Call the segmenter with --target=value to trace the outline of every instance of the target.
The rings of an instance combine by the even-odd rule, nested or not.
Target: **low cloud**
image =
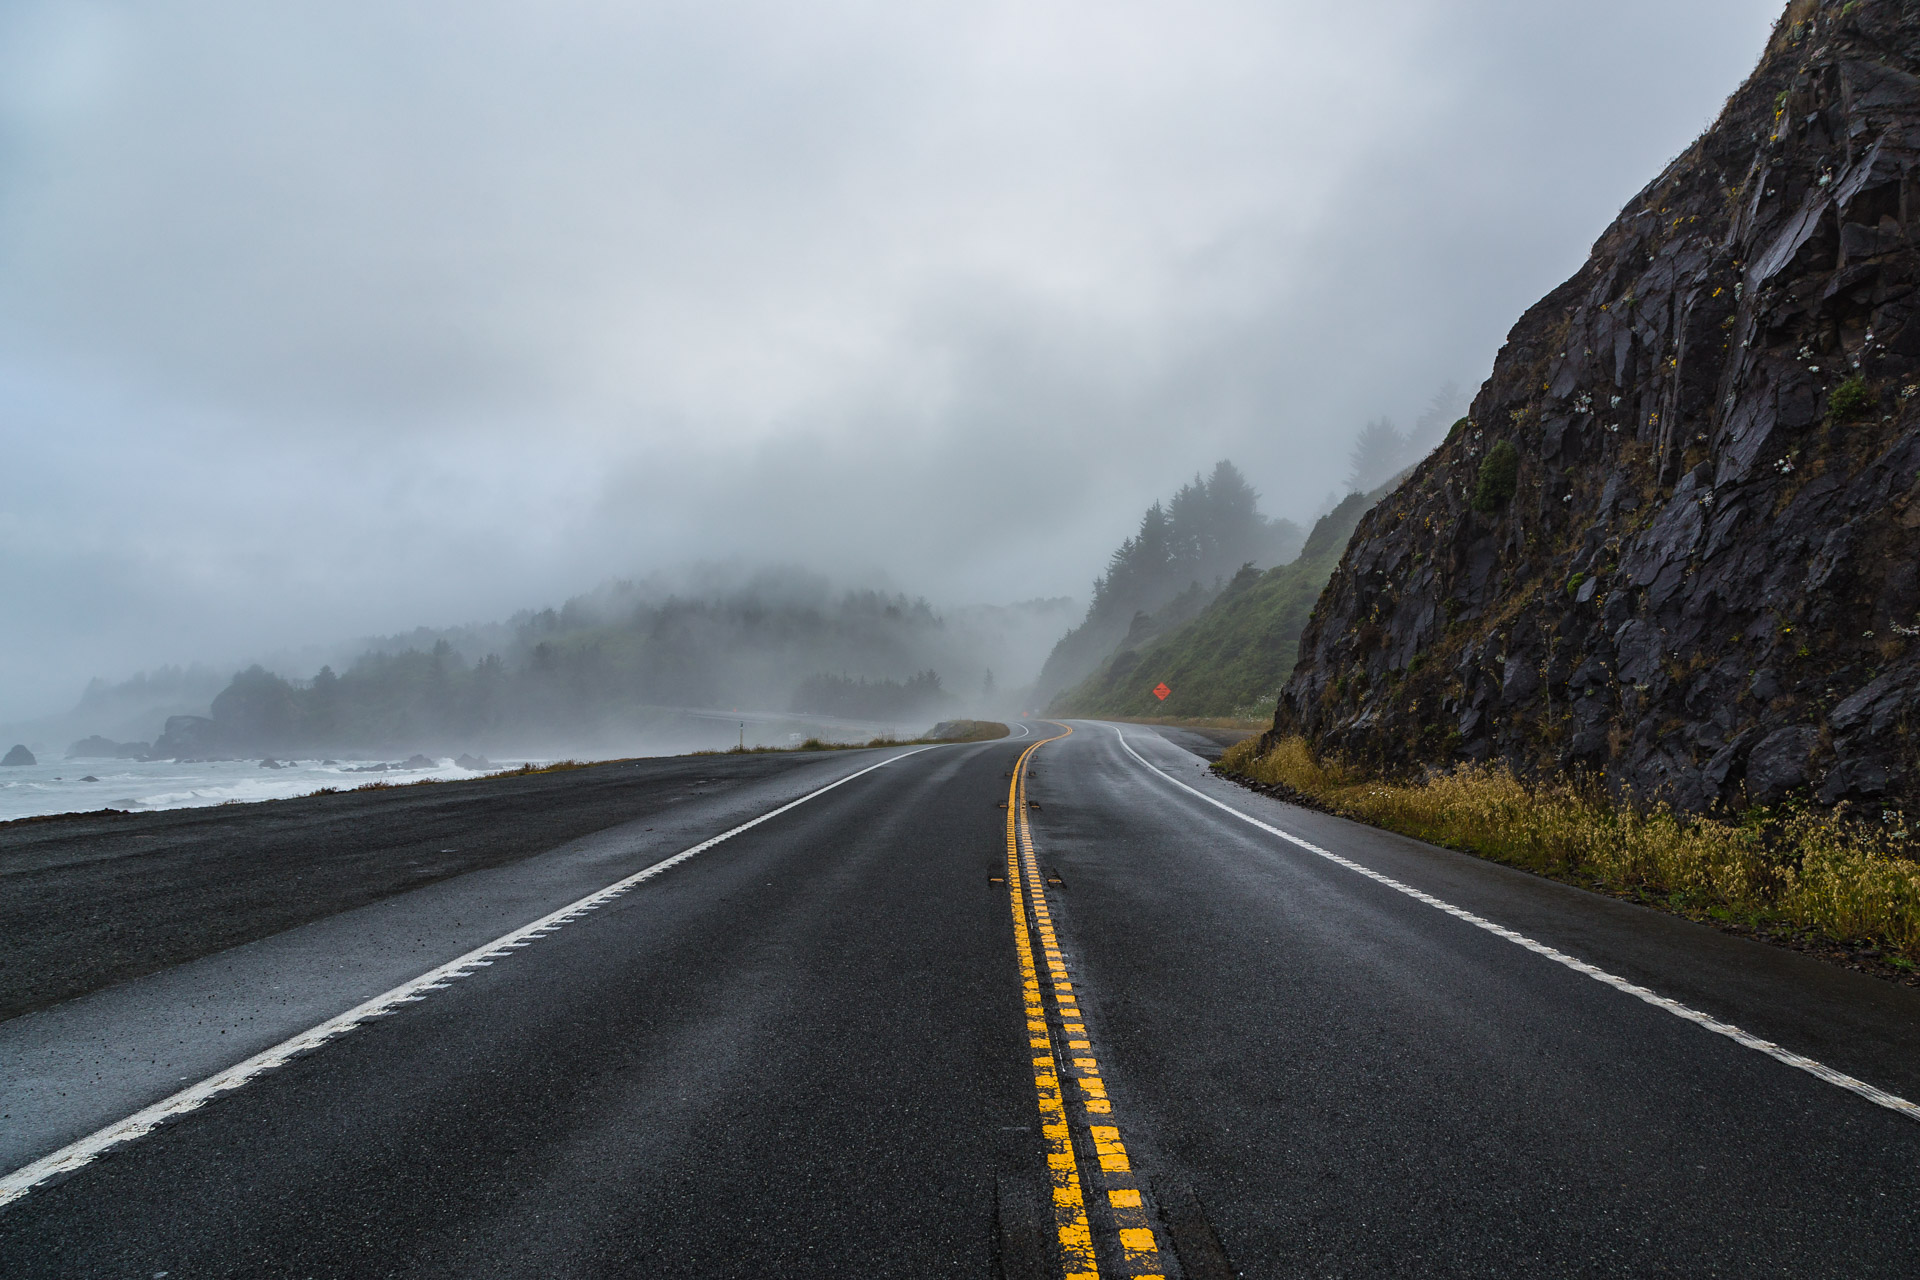
[[[692,4],[126,5],[68,0],[8,5],[0,23],[0,395],[9,464],[0,471],[0,591],[8,602],[0,718],[66,703],[87,676],[197,658],[229,663],[303,642],[488,617],[559,600],[605,579],[713,557],[798,563],[955,603],[1083,592],[1143,504],[1224,455],[1238,460],[1277,514],[1307,517],[1342,480],[1354,431],[1382,413],[1409,422],[1443,381],[1475,386],[1519,311],[1573,270],[1616,209],[1701,129],[1758,55],[1776,0],[1627,1],[1602,8],[1414,0],[1342,7],[1293,3]]]

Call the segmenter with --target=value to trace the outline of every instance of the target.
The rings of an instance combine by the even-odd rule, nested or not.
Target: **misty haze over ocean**
[[[1567,275],[1620,204],[1703,126],[1750,65],[1779,6],[1752,0],[1590,6],[1403,0],[1360,8],[1288,3],[962,5],[555,4],[533,7],[188,4],[163,8],[23,0],[0,11],[0,723],[60,735],[88,683],[178,667],[140,716],[199,713],[251,662],[301,682],[381,648],[509,658],[529,618],[645,582],[651,603],[743,601],[740,582],[790,579],[829,621],[866,597],[924,607],[941,628],[887,650],[888,623],[830,643],[785,639],[788,666],[674,695],[684,701],[792,712],[791,689],[813,676],[902,683],[934,665],[956,711],[1031,679],[1146,506],[1225,457],[1240,465],[1267,515],[1306,526],[1345,492],[1355,437],[1381,416],[1410,426],[1442,384],[1476,385],[1515,314]],[[634,600],[605,625],[638,635]]]

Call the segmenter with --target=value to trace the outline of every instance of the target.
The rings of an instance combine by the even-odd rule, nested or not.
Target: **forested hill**
[[[1352,494],[1316,523],[1297,559],[1264,571],[1245,566],[1197,615],[1181,614],[1178,601],[1158,615],[1140,618],[1121,646],[1090,678],[1055,699],[1050,710],[1061,715],[1124,717],[1171,716],[1253,719],[1269,716],[1278,693],[1296,663],[1301,635],[1317,600],[1363,514],[1389,490],[1384,487],[1366,495]],[[1163,682],[1172,691],[1163,702],[1153,692]]]
[[[1105,571],[1093,584],[1092,601],[1082,622],[1058,641],[1048,658],[1033,692],[1038,706],[1092,674],[1125,640],[1138,615],[1159,613],[1178,603],[1188,617],[1198,612],[1245,564],[1274,565],[1292,559],[1303,542],[1300,527],[1287,519],[1268,519],[1259,510],[1257,493],[1230,461],[1221,460],[1208,478],[1197,475],[1165,504],[1156,502],[1144,513],[1138,531],[1114,552]]]
[[[927,601],[868,590],[836,591],[825,581],[799,572],[771,572],[708,594],[661,592],[647,584],[616,583],[555,609],[524,613],[505,623],[419,633],[374,644],[336,671],[329,664],[307,679],[291,679],[258,666],[242,672],[214,698],[206,716],[174,716],[152,752],[161,757],[411,750],[528,750],[541,744],[580,750],[626,741],[646,724],[648,708],[737,708],[761,712],[800,712],[890,723],[965,714],[992,700],[995,687],[1030,679],[1048,645],[1075,610],[1065,598],[937,612]]]

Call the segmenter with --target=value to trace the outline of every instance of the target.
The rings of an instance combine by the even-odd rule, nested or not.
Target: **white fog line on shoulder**
[[[923,746],[863,768],[604,887],[458,957],[25,1166],[0,1177],[0,1207],[13,1202],[44,1181],[80,1169],[111,1148],[133,1140],[276,1067],[402,1005],[418,1001],[502,957],[554,932],[659,874],[753,828],[871,772],[936,746]]]
[[[1417,889],[1253,817],[1171,776],[1141,756],[1117,729],[1122,747],[1140,764],[1173,785],[1251,825],[1329,861],[1669,1013],[1913,1120],[1920,1120],[1920,1106],[1717,1019]]]

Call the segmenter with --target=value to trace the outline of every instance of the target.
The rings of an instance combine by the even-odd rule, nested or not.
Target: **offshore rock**
[[[211,718],[189,715],[178,715],[167,718],[162,735],[153,743],[152,757],[161,759],[200,760],[220,757],[225,752],[226,740],[218,725]]]
[[[23,744],[15,744],[0,761],[0,766],[13,767],[33,766],[37,763],[36,756]]]
[[[1304,733],[1317,748],[1400,772],[1466,759],[1504,759],[1527,773],[1582,769],[1605,775],[1612,788],[1699,811],[1806,795],[1823,803],[1920,808],[1915,713],[1920,704],[1920,137],[1920,7],[1900,0],[1794,0],[1774,32],[1759,67],[1712,127],[1626,208],[1577,274],[1520,318],[1471,408],[1444,444],[1361,523],[1319,604],[1276,712],[1275,733]]]

